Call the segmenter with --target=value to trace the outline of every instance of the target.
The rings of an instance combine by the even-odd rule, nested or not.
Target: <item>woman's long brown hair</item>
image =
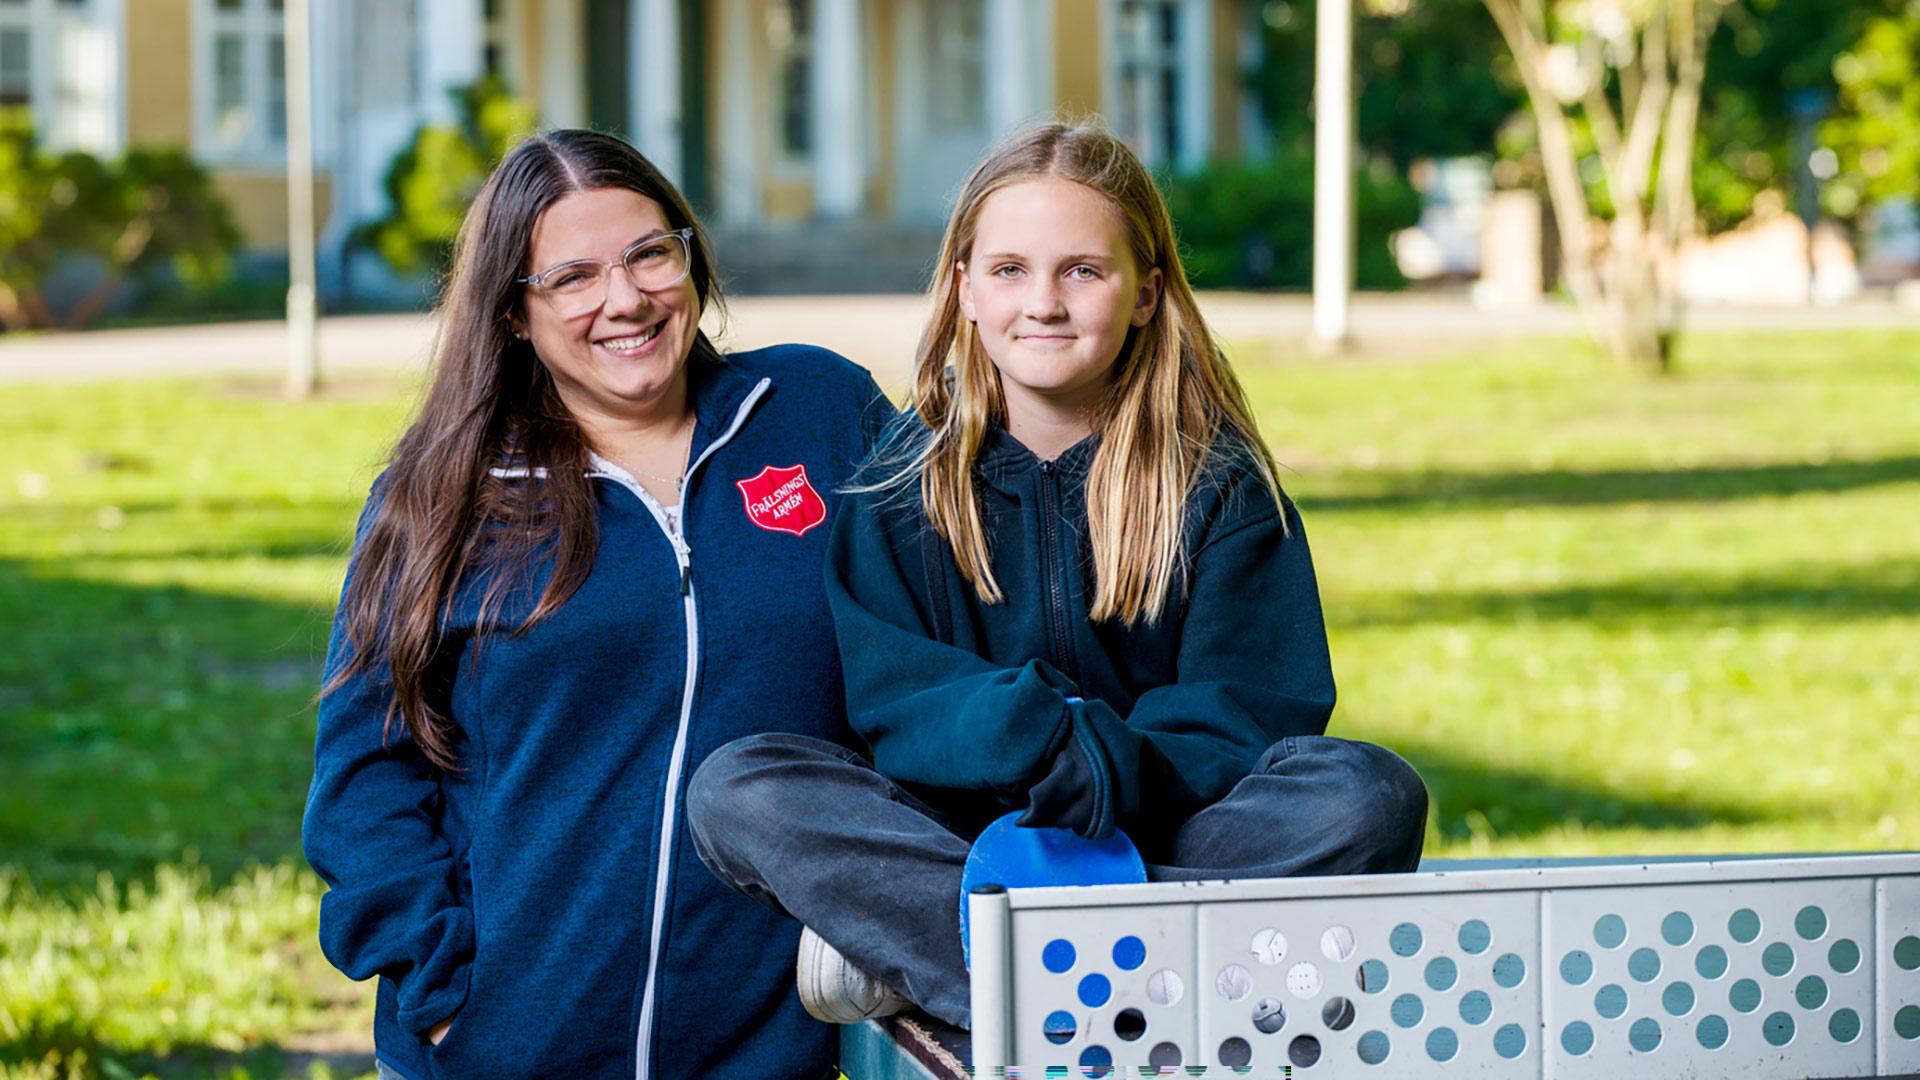
[[[960,573],[986,604],[1001,601],[976,494],[974,465],[989,423],[1007,423],[1001,380],[974,327],[960,311],[956,267],[970,260],[981,207],[993,193],[1021,181],[1051,176],[1079,183],[1106,197],[1123,216],[1138,269],[1162,271],[1162,296],[1149,323],[1131,332],[1114,367],[1111,382],[1094,409],[1091,428],[1102,437],[1088,476],[1087,503],[1094,581],[1090,618],[1133,623],[1157,618],[1184,563],[1183,530],[1188,493],[1222,432],[1236,432],[1277,504],[1280,494],[1270,453],[1258,434],[1246,396],[1203,318],[1177,253],[1172,221],[1151,176],[1125,144],[1097,126],[1050,123],[1017,133],[995,147],[964,182],[944,236],[931,289],[932,309],[918,346],[912,404],[931,436],[911,462],[875,487],[886,487],[917,473],[928,519],[953,550]]]
[[[620,188],[659,202],[671,228],[693,227],[690,272],[702,309],[723,303],[709,243],[684,198],[653,165],[619,137],[583,130],[559,130],[526,138],[501,161],[469,209],[456,240],[452,269],[439,303],[430,382],[417,415],[393,450],[357,543],[341,613],[349,656],[319,692],[323,699],[360,674],[385,679],[391,691],[382,738],[399,718],[425,757],[443,768],[457,768],[454,725],[435,671],[444,646],[442,630],[457,595],[484,580],[477,616],[481,631],[495,629],[508,598],[526,594],[542,565],[549,571],[537,600],[515,629],[523,630],[558,610],[588,577],[597,547],[596,508],[587,474],[590,447],[530,343],[512,336],[510,321],[530,299],[516,279],[527,276],[533,227],[546,208],[572,192]],[[703,332],[696,339],[688,364],[718,363],[719,353]],[[505,465],[514,475],[495,475]]]

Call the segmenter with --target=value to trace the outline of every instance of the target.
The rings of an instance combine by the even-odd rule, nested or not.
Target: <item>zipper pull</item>
[[[680,584],[680,594],[683,598],[690,595],[690,563],[683,562],[681,565]]]

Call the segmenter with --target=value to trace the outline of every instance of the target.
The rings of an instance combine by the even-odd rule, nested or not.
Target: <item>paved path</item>
[[[281,321],[260,322],[0,337],[0,383],[216,375],[276,378],[285,370],[287,333]],[[829,346],[871,368],[889,391],[905,387],[925,308],[918,295],[758,297],[734,299],[724,345],[741,349],[790,340]],[[1479,310],[1455,294],[1361,294],[1354,306],[1355,331],[1370,353],[1418,352],[1430,343],[1516,336],[1579,334],[1579,322],[1570,308],[1558,305],[1494,312]],[[417,372],[430,352],[434,323],[424,314],[331,317],[322,321],[320,344],[322,377]],[[1920,312],[1884,302],[1864,301],[1832,308],[1704,309],[1694,312],[1689,325],[1700,328],[1776,330],[1851,327],[1920,327]],[[1311,333],[1311,307],[1306,295],[1202,293],[1202,306],[1214,328],[1229,341],[1274,341],[1304,346]]]

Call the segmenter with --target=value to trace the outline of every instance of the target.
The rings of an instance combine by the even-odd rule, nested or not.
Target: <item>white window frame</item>
[[[285,172],[287,148],[283,126],[277,137],[269,114],[277,107],[284,114],[284,90],[276,103],[269,75],[276,38],[284,43],[284,12],[273,10],[270,0],[242,0],[239,12],[221,9],[215,0],[193,0],[193,148],[196,157],[208,164]],[[250,117],[237,138],[224,139],[219,132],[216,48],[221,34],[237,33],[241,44],[241,100]]]
[[[1115,132],[1123,136],[1149,167],[1175,166],[1188,171],[1203,167],[1212,150],[1212,34],[1213,0],[1104,0],[1103,11],[1105,57],[1102,93]],[[1139,43],[1128,41],[1122,21],[1123,9],[1129,6],[1156,7],[1172,10],[1178,23],[1179,43],[1150,42],[1151,55],[1140,56]],[[1130,95],[1134,88],[1126,77],[1126,66],[1143,62],[1156,71],[1172,71],[1176,85],[1172,100],[1154,102],[1144,118]],[[1170,116],[1175,122],[1175,145],[1162,145],[1158,122]]]
[[[102,156],[116,156],[125,145],[124,93],[121,82],[125,68],[125,42],[122,0],[26,0],[22,3],[0,4],[0,26],[26,31],[30,61],[27,104],[42,144],[53,150],[82,150]]]

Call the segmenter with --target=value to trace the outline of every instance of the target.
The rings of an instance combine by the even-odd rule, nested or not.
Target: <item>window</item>
[[[507,21],[503,9],[505,5],[503,0],[483,0],[482,7],[483,42],[483,71],[488,74],[503,78],[507,75]]]
[[[773,59],[773,87],[776,145],[780,160],[789,167],[803,165],[811,152],[811,0],[776,0],[768,6],[768,37]]]
[[[1181,128],[1183,23],[1180,0],[1121,0],[1118,10],[1118,94],[1115,131],[1151,166],[1170,161],[1183,145]]]
[[[927,12],[930,54],[929,87],[930,122],[936,131],[945,133],[974,131],[985,122],[984,45],[984,0],[943,0]]]
[[[286,131],[284,0],[201,0],[198,39],[202,53],[198,63],[196,149],[207,158],[226,163],[278,164],[284,154]]]
[[[117,146],[116,82],[120,68],[109,29],[119,12],[107,10],[110,0],[0,0],[0,107],[28,107],[45,142],[52,148],[111,153]]]

